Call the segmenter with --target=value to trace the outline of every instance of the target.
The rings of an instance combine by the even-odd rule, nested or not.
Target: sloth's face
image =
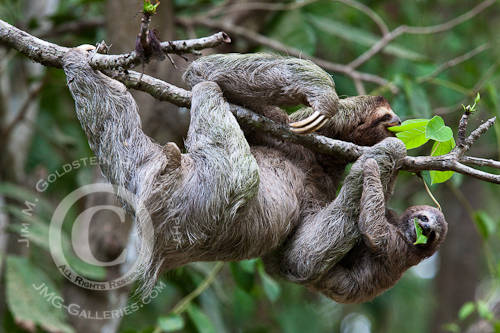
[[[402,217],[402,221],[405,237],[408,243],[409,243],[416,247],[420,251],[431,254],[436,250],[439,245],[445,238],[447,231],[447,224],[441,211],[433,207],[427,206],[417,206],[415,207],[410,207]],[[426,244],[413,245],[416,241],[417,237],[414,223],[416,222],[422,230],[422,234],[428,238]]]
[[[357,144],[369,146],[373,145],[388,137],[395,136],[394,133],[388,130],[389,127],[396,126],[401,124],[401,120],[394,112],[388,103],[384,99],[382,103],[369,112],[367,112],[365,116],[351,134],[351,141]]]

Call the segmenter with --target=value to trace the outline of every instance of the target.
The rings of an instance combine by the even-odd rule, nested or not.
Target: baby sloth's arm
[[[386,211],[384,191],[381,181],[379,167],[377,163],[374,159],[370,158],[365,161],[363,173],[364,174],[363,185],[363,190],[360,203],[360,212],[358,226],[361,234],[366,245],[374,252],[382,252],[391,247],[392,234],[396,232],[395,227],[388,223],[386,216]]]
[[[342,303],[356,303],[368,301],[372,299],[394,285],[406,270],[434,253],[445,238],[447,231],[447,223],[443,215],[438,209],[428,206],[411,206],[399,217],[385,208],[385,203],[390,195],[384,193],[385,177],[382,166],[373,159],[368,158],[363,165],[363,191],[361,197],[358,227],[364,241],[359,243],[325,274],[315,281],[307,284],[312,288],[321,292],[335,300]],[[424,244],[416,244],[415,224],[419,224],[427,240]]]
[[[306,133],[314,131],[320,128],[337,112],[339,100],[335,90],[335,85],[331,76],[311,61],[268,54],[222,54],[199,58],[190,65],[184,76],[185,81],[191,86],[203,81],[212,81],[217,83],[223,91],[225,96],[229,101],[242,106],[251,108],[258,113],[264,105],[285,106],[292,106],[302,104],[309,105],[314,109],[314,113],[305,119],[291,124],[293,130],[298,133]]]

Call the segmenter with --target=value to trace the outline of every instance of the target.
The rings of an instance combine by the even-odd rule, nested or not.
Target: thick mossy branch
[[[178,106],[189,107],[191,99],[191,92],[167,83],[158,79],[132,71],[123,71],[142,62],[136,51],[125,54],[113,55],[94,54],[89,61],[91,66],[120,81],[128,87],[146,92],[160,100],[169,102]],[[460,138],[456,149],[448,154],[440,156],[430,156],[406,157],[401,169],[413,172],[426,170],[453,171],[474,177],[489,182],[500,184],[500,175],[492,174],[478,170],[466,165],[485,166],[500,169],[500,162],[480,158],[464,156],[472,144],[493,125],[496,118],[492,118],[479,127],[467,138],[461,142]],[[323,154],[330,155],[347,162],[355,161],[367,148],[350,143],[314,134],[300,135],[292,133],[288,127],[276,123],[247,109],[233,104],[231,110],[240,123],[250,126],[292,143],[296,143]],[[5,22],[0,19],[0,45],[15,49],[29,58],[46,66],[61,68],[63,56],[69,49],[40,39],[20,30]],[[195,53],[200,50],[231,42],[229,36],[222,32],[207,37],[188,40],[165,42],[161,42],[161,49],[165,54],[172,53],[176,54]],[[460,135],[464,133],[469,115],[465,114],[460,123]]]

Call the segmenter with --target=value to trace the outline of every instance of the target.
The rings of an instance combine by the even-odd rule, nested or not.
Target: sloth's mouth
[[[425,246],[433,243],[436,238],[436,231],[434,230],[427,224],[419,222],[417,222],[419,226],[420,226],[422,230],[422,234],[427,237],[427,240],[425,244],[419,244],[416,246]],[[417,238],[417,237],[416,233],[413,237],[414,237],[414,242],[416,242]]]

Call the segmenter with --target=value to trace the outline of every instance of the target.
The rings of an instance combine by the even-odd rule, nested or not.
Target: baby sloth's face
[[[424,258],[432,255],[443,241],[447,233],[447,223],[441,211],[431,206],[415,206],[407,209],[401,218],[400,227],[408,243],[413,247],[420,258]],[[417,238],[415,223],[420,227],[422,233],[426,238],[426,242],[423,244],[419,244],[415,245]]]

